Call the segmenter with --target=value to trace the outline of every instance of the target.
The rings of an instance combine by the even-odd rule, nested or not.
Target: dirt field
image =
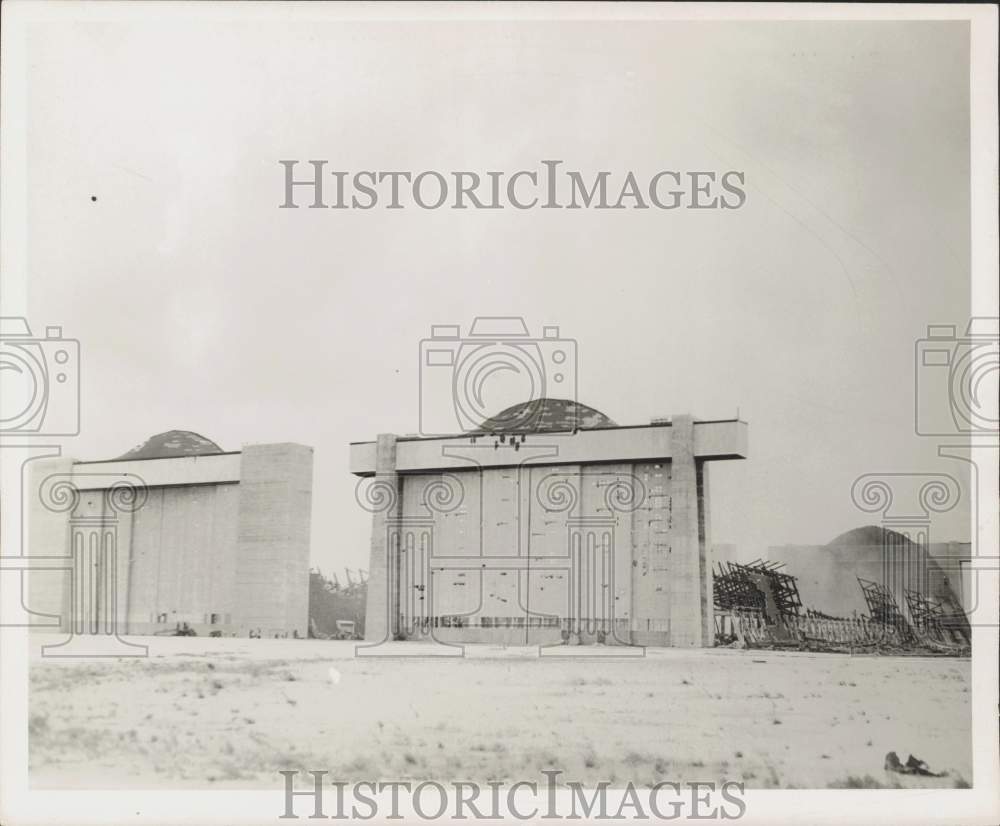
[[[948,776],[933,782],[950,787],[972,782],[970,739],[970,665],[969,660],[859,657],[728,650],[650,650],[644,659],[538,658],[533,650],[478,648],[466,659],[355,658],[352,643],[188,638],[149,639],[149,659],[34,661],[30,675],[30,780],[35,787],[275,787],[280,769],[325,769],[340,780],[488,780],[536,778],[542,768],[561,768],[570,780],[652,783],[662,780],[743,780],[749,788],[893,785],[897,778],[882,771],[885,753],[895,750],[904,762],[911,752]]]

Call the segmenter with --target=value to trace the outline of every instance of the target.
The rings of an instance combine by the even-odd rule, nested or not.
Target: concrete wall
[[[561,621],[572,618],[586,626],[608,628],[617,621],[626,642],[631,612],[631,511],[613,515],[605,502],[609,486],[627,482],[632,471],[625,465],[571,466],[566,465],[462,471],[447,477],[437,474],[420,474],[403,477],[403,517],[425,514],[432,520],[433,555],[450,563],[431,566],[429,582],[421,564],[415,564],[414,549],[403,542],[400,587],[404,597],[401,613],[405,621],[417,615],[442,629],[441,620],[464,623],[462,633],[443,631],[441,639],[460,638],[466,641],[549,642],[559,641]],[[443,484],[461,492],[461,504],[432,512],[423,505]]]
[[[642,485],[645,492],[644,500],[632,514],[631,549],[631,591],[632,609],[630,631],[633,643],[644,645],[670,645],[670,582],[673,557],[672,550],[673,512],[672,462],[639,463],[633,467],[633,472]]]
[[[386,611],[385,586],[398,571],[399,615],[405,636],[420,636],[431,630],[442,641],[526,643],[556,643],[568,621],[583,642],[595,642],[599,630],[612,642],[690,646],[711,644],[712,636],[705,633],[711,618],[710,584],[705,578],[708,553],[704,495],[693,463],[685,483],[692,489],[682,496],[672,478],[672,461],[658,463],[582,465],[538,465],[401,476],[400,510],[389,529],[391,538],[377,543],[380,556],[388,546],[385,578],[375,566],[368,590],[377,614]],[[435,492],[448,490],[448,506],[434,508]],[[674,518],[678,500],[691,511],[684,520]],[[384,639],[384,630],[367,638]]]
[[[310,447],[288,443],[246,446],[242,454],[239,493],[238,519],[235,623],[241,635],[259,627],[264,636],[297,632],[300,637],[307,637],[308,617],[308,575],[313,453]]]
[[[57,570],[30,572],[28,607],[33,611],[59,618],[57,628],[78,633],[107,632],[111,621],[119,634],[147,634],[171,630],[184,621],[202,635],[215,630],[243,635],[259,628],[263,636],[307,634],[309,541],[312,479],[312,449],[299,444],[249,446],[240,454],[119,462],[77,463],[67,458],[32,463],[28,518],[29,555],[57,558]],[[111,487],[126,478],[146,482],[140,502],[124,501]]]
[[[109,478],[125,475],[133,475],[142,479],[148,487],[209,484],[240,481],[241,452],[126,461],[111,461],[77,462],[71,459],[77,487],[82,490],[105,487]]]
[[[127,633],[152,633],[175,627],[178,622],[187,622],[194,627],[213,625],[231,626],[236,612],[235,584],[239,488],[237,484],[192,485],[150,489],[148,501],[136,514],[131,550],[132,567],[127,605]]]
[[[28,575],[28,609],[55,619],[52,627],[79,634],[121,632],[125,629],[130,569],[130,553],[134,532],[134,502],[111,486],[124,484],[130,477],[125,474],[81,473],[71,459],[61,458],[32,462],[28,492],[28,556],[45,557],[48,570],[33,570]]]
[[[488,437],[402,438],[383,433],[375,442],[351,444],[350,470],[357,476],[374,478],[360,496],[373,512],[366,638],[372,642],[433,633],[441,640],[516,642],[559,641],[561,631],[586,643],[601,640],[647,645],[708,646],[714,641],[708,461],[746,456],[747,428],[743,421],[699,422],[684,414],[649,426],[595,429],[569,433],[539,433],[501,443]]]
[[[747,457],[748,425],[741,421],[695,421],[689,416],[675,416],[670,424],[585,430],[574,433],[533,433],[528,444],[543,442],[556,446],[557,452],[552,463],[571,464],[606,462],[632,462],[653,461],[672,457],[675,437],[680,435],[689,450],[702,459],[737,459]],[[469,446],[469,435],[443,438],[395,437],[394,469],[401,473],[415,473],[432,470],[454,470],[469,466],[462,456],[462,448]],[[357,442],[350,445],[349,464],[350,472],[363,477],[376,474],[378,442]],[[514,466],[522,463],[523,454],[488,449],[481,452],[476,461],[482,467]],[[678,425],[682,420],[685,424],[682,432]],[[480,436],[481,443],[489,438]]]
[[[376,477],[366,491],[370,501],[365,504],[372,511],[372,526],[370,538],[369,567],[369,582],[365,612],[365,640],[380,642],[392,639],[398,609],[394,598],[397,590],[394,566],[398,555],[390,546],[390,524],[399,518],[401,504],[400,479],[395,470],[396,437],[391,434],[380,434],[377,440]]]
[[[41,557],[66,556],[66,570],[34,570],[26,574],[28,582],[27,607],[30,611],[60,620],[56,626],[67,630],[70,605],[69,543],[70,537],[69,521],[70,512],[51,500],[43,484],[49,477],[68,477],[72,472],[73,460],[69,458],[42,459],[31,462],[29,473],[29,492],[24,495],[27,500],[27,555]]]
[[[695,459],[695,444],[693,420],[690,416],[675,416],[673,420],[673,451],[671,455],[671,521],[670,534],[671,540],[669,574],[670,637],[671,645],[698,646],[710,643],[712,636],[703,642],[705,625],[703,614],[705,578],[706,572],[704,568],[705,554],[699,534],[701,528],[699,510],[701,495],[698,486],[698,464]]]

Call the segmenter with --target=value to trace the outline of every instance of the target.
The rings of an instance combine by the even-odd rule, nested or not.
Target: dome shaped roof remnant
[[[479,431],[489,433],[527,433],[560,432],[607,427],[616,427],[616,423],[603,413],[593,408],[578,402],[564,399],[540,398],[516,404],[491,417],[482,423]]]
[[[224,452],[219,445],[195,432],[182,430],[172,430],[151,436],[146,441],[117,458],[121,460],[137,460],[220,454]]]

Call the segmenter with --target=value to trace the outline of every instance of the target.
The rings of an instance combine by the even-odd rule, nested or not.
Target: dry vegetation
[[[748,787],[873,788],[895,785],[898,779],[882,772],[885,752],[913,753],[949,776],[932,782],[953,787],[971,781],[969,661],[732,651],[652,651],[644,658],[624,660],[537,658],[518,651],[480,649],[465,659],[354,658],[353,644],[332,642],[179,638],[154,640],[148,660],[36,661],[31,668],[30,751],[32,783],[38,786],[199,787],[273,787],[280,769],[327,769],[339,779],[538,780],[541,768],[561,768],[570,779],[651,784],[661,780],[743,780]]]

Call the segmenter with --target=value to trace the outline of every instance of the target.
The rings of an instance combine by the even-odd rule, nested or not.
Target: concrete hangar
[[[576,402],[544,398],[516,405],[484,423],[478,431],[445,437],[402,437],[383,433],[374,441],[351,444],[350,471],[359,477],[358,500],[373,513],[365,640],[431,639],[441,642],[485,642],[551,645],[592,643],[665,646],[712,646],[714,635],[708,472],[711,461],[746,458],[748,427],[740,420],[701,421],[685,414],[639,426],[619,426],[600,412]]]
[[[156,436],[116,459],[83,462],[67,457],[32,461],[28,553],[49,563],[31,567],[28,606],[39,624],[53,626],[76,635],[169,634],[184,626],[199,635],[307,637],[308,581],[313,448],[291,443],[246,445],[241,451],[227,452],[208,439],[189,431],[170,431]]]

